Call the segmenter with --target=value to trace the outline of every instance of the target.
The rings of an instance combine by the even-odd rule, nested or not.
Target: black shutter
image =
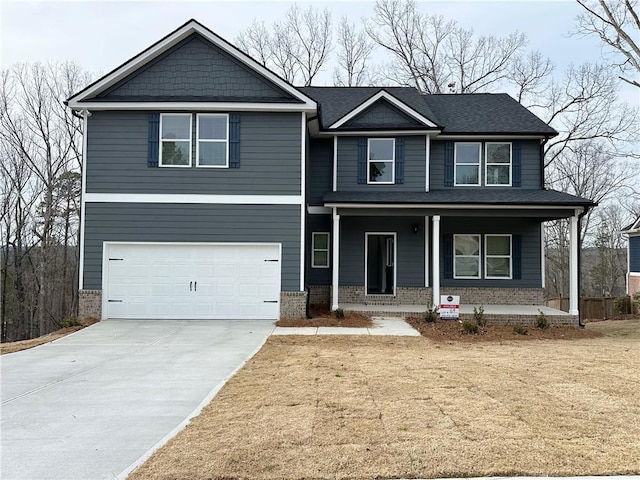
[[[395,184],[403,184],[404,182],[405,158],[404,160],[405,152],[405,139],[401,137],[395,139]]]
[[[358,155],[357,172],[358,176],[357,181],[358,184],[367,184],[367,155],[368,151],[367,138],[362,137],[358,139]]]
[[[159,145],[160,113],[148,113],[148,167],[159,167]]]
[[[512,163],[513,161],[512,170],[512,187],[521,187],[521,172],[522,168],[521,163],[521,146],[520,142],[516,141],[512,143]]]
[[[443,278],[448,279],[453,279],[453,263],[454,259],[453,250],[453,234],[443,234],[442,237],[443,257],[444,261],[443,270]]]
[[[454,186],[454,145],[452,141],[445,142],[444,175],[444,180],[445,186]]]
[[[512,236],[513,250],[513,279],[522,279],[522,240],[521,235],[517,234]]]
[[[229,168],[240,168],[240,113],[231,113],[229,116]]]

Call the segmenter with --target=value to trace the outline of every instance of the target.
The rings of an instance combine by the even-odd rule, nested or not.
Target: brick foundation
[[[486,305],[490,304],[503,305],[545,305],[545,293],[543,288],[482,288],[474,287],[470,288],[452,287],[441,286],[440,291],[441,295],[460,295],[460,304],[473,305]]]
[[[310,304],[319,305],[328,305],[331,301],[331,287],[328,285],[309,285],[309,294]]]
[[[635,293],[640,291],[640,273],[632,273],[627,274],[628,289],[628,293],[631,297]]]
[[[485,314],[484,317],[487,321],[488,325],[494,324],[521,325],[531,327],[535,327],[537,319],[537,315],[500,314]],[[546,315],[545,317],[550,326],[560,326],[579,327],[578,316],[570,315]],[[460,321],[467,321],[465,320],[474,321],[474,314],[460,314]]]
[[[101,319],[102,290],[79,290],[78,307],[79,313],[78,311],[79,318],[93,317],[99,320]]]
[[[307,292],[280,292],[280,318],[298,318],[306,316],[306,302]]]
[[[423,287],[396,287],[396,296],[384,295],[370,295],[368,296],[364,294],[364,286],[339,286],[339,303],[355,303],[367,305],[431,305],[432,297],[432,289]]]

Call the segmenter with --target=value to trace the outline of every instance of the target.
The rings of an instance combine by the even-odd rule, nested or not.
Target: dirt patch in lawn
[[[27,340],[13,342],[9,342],[0,344],[0,354],[6,354],[28,349],[56,340],[76,331],[80,330],[97,322],[98,320],[94,318],[86,318],[81,321],[79,325],[62,328],[51,333],[43,336]]]
[[[355,312],[344,312],[344,318],[337,318],[334,313],[330,311],[327,307],[312,305],[310,309],[311,318],[283,319],[276,321],[276,326],[283,327],[338,327],[361,328],[368,328],[373,327],[373,322],[369,316]]]
[[[551,339],[539,342],[504,341],[474,344],[434,342],[425,337],[351,337],[347,336],[271,337],[265,345],[186,428],[131,475],[131,479],[241,479],[321,479],[422,478],[525,475],[548,476],[639,474],[640,466],[640,398],[637,394],[640,382],[640,321],[626,328],[626,334],[607,329],[607,322],[599,323],[601,337],[570,341]]]
[[[464,329],[462,323],[455,320],[438,320],[430,323],[417,316],[406,318],[407,322],[420,332],[422,336],[440,342],[454,341],[475,343],[482,342],[487,342],[525,340],[545,340],[549,339],[568,340],[595,338],[601,336],[600,332],[590,329],[581,329],[573,327],[550,327],[543,329],[527,326],[524,333],[515,333],[513,325],[490,324],[480,328],[477,334],[467,333]]]

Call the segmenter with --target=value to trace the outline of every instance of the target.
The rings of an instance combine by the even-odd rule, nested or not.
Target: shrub
[[[474,318],[476,322],[479,327],[483,327],[486,326],[487,322],[486,318],[484,316],[484,308],[481,304],[481,306],[477,307],[474,306],[473,310],[474,314]]]
[[[625,314],[630,312],[631,301],[630,296],[626,295],[624,296],[616,297],[613,302],[614,309],[620,314]]]
[[[539,329],[546,329],[549,327],[549,323],[544,313],[540,309],[539,311],[538,309],[539,313],[536,317],[536,327]]]
[[[345,318],[345,314],[343,309],[341,308],[339,308],[333,311],[335,318],[339,319],[343,319]]]
[[[78,317],[74,316],[72,316],[65,318],[61,323],[61,327],[64,328],[74,327],[80,325],[80,321]]]
[[[640,291],[633,294],[633,300],[637,308],[640,309]]]
[[[513,332],[519,335],[527,335],[527,328],[521,325],[514,325],[513,328]]]
[[[462,324],[464,331],[469,334],[477,334],[479,330],[479,328],[478,324],[470,321],[464,321]]]
[[[439,312],[439,308],[437,306],[434,306],[430,307],[425,311],[423,315],[426,322],[431,323],[435,322],[437,318],[437,316]]]

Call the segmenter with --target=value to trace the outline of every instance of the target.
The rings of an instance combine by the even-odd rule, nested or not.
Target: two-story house
[[[593,205],[591,201],[544,188],[543,144],[557,133],[506,94],[424,95],[409,87],[294,87],[193,19],[69,99],[67,104],[85,117],[80,263],[81,313],[106,318],[275,318],[305,315],[306,300],[327,302],[334,308],[351,304],[410,304],[427,306],[438,302],[440,293],[460,294],[463,304],[544,304],[543,221],[572,218],[571,315],[577,315],[578,256],[577,231],[580,215]]]

